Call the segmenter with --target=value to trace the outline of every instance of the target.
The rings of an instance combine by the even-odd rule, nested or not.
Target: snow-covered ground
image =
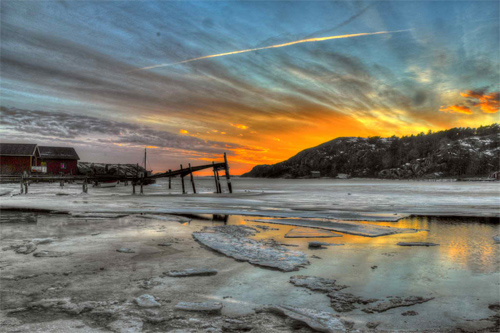
[[[131,195],[133,187],[90,188],[87,194],[82,193],[81,185],[31,184],[28,195],[19,195],[19,184],[1,184],[0,208],[39,209],[71,214],[55,214],[1,211],[0,218],[2,248],[0,264],[2,295],[0,322],[6,332],[43,331],[70,331],[101,332],[107,328],[117,332],[165,331],[208,332],[237,331],[238,325],[246,325],[256,332],[313,332],[305,327],[299,330],[283,318],[254,310],[269,304],[292,306],[325,313],[353,324],[356,330],[365,331],[374,325],[381,331],[411,331],[442,332],[495,330],[495,303],[500,296],[498,288],[498,253],[500,249],[493,239],[498,233],[499,182],[420,182],[365,180],[305,180],[233,179],[235,193],[213,194],[214,183],[212,178],[196,178],[198,194],[182,195],[179,180],[174,180],[172,191],[168,189],[168,180],[144,187],[145,195]],[[291,225],[266,223],[267,217],[289,217],[288,222],[300,217],[301,228],[327,225],[343,236],[330,238],[286,238],[286,234],[298,227]],[[289,282],[295,274],[337,280],[338,284],[347,286],[340,293],[326,294],[295,286]],[[255,227],[256,234],[247,239],[224,238],[225,242],[197,242],[192,236],[215,231],[220,227]],[[224,307],[221,315],[187,314],[174,309],[179,302],[202,302],[220,302]],[[268,269],[283,254],[295,253],[308,261],[296,272],[284,272]],[[371,306],[390,303],[403,297],[422,297],[430,301],[380,313],[364,312]],[[166,270],[217,269],[217,275],[182,278],[165,276]],[[387,228],[412,231],[372,237],[350,231],[354,226],[362,230]],[[134,300],[145,293],[152,296],[161,305],[153,310],[139,308]],[[430,247],[401,247],[398,242],[428,242],[440,245]],[[319,241],[333,244],[320,249],[309,248],[309,241]],[[305,217],[358,220],[354,222],[309,220]],[[462,216],[458,217],[402,217],[408,214]],[[160,214],[167,212],[190,214],[190,218]],[[363,304],[357,299],[377,299],[376,303]],[[355,308],[346,312],[336,310],[340,305]],[[31,243],[35,244],[32,253],[26,253]],[[222,247],[219,255],[210,250]],[[52,314],[58,320],[46,322]],[[138,326],[132,331],[128,324]],[[187,178],[186,188],[191,189]]]
[[[0,184],[0,192],[12,190],[9,194],[0,197],[0,208],[31,208],[66,211],[89,211],[128,212],[211,213],[238,215],[258,215],[262,216],[327,218],[347,220],[368,220],[391,221],[410,214],[419,215],[500,217],[500,182],[428,182],[355,179],[351,180],[307,179],[288,180],[284,179],[259,179],[237,178],[233,179],[234,194],[229,194],[223,181],[224,194],[214,194],[214,178],[195,178],[198,194],[192,194],[191,185],[186,176],[186,188],[190,194],[181,195],[180,179],[173,179],[172,190],[168,190],[168,180],[162,179],[156,184],[144,187],[144,195],[132,195],[132,186],[119,186],[115,188],[89,188],[88,194],[82,193],[81,185],[68,184],[61,188],[58,183],[46,184],[31,184],[28,195],[19,195],[19,184]]]

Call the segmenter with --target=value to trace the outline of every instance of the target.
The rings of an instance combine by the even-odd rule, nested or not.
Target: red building
[[[24,144],[4,143],[0,143],[0,174],[21,174],[25,171],[30,172],[32,167],[37,165],[40,154],[36,144]]]
[[[49,174],[61,174],[59,173],[76,175],[78,172],[78,168],[77,164],[79,159],[80,159],[74,148],[70,147],[57,147],[39,146],[38,149],[41,157],[37,161],[39,166],[44,166],[48,169],[45,171]]]

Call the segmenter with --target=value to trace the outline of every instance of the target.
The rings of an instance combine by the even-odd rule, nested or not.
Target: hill
[[[257,165],[243,177],[288,178],[311,177],[311,171],[320,171],[321,177],[335,177],[341,174],[346,174],[352,177],[372,177],[396,179],[454,177],[471,177],[484,176],[500,169],[500,124],[495,124],[476,128],[454,128],[442,131],[401,137],[342,137],[302,151],[288,160],[272,165]]]

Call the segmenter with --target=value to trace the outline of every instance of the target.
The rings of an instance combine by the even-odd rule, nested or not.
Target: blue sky
[[[1,141],[26,142],[75,146],[83,159],[99,162],[137,162],[143,146],[150,146],[154,169],[172,168],[181,162],[217,159],[224,150],[228,152],[237,170],[244,171],[259,163],[273,163],[291,156],[301,150],[341,136],[399,135],[458,126],[480,126],[497,121],[500,66],[499,5],[498,1],[399,1],[395,2],[309,1],[182,2],[178,1],[1,1]],[[279,44],[310,38],[397,30],[408,31],[313,42],[195,61],[183,64],[144,70],[137,69],[162,64],[169,64],[204,56]]]

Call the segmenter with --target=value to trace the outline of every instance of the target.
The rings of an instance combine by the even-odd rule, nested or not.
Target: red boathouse
[[[38,166],[45,166],[48,174],[61,174],[59,173],[76,175],[78,172],[78,168],[77,164],[79,159],[80,159],[74,148],[70,147],[59,147],[39,146],[40,157],[38,160]]]
[[[38,150],[37,144],[27,144],[5,143],[0,143],[0,174],[21,174],[25,171],[29,173],[32,167],[37,165],[38,159],[40,158],[40,154]]]

